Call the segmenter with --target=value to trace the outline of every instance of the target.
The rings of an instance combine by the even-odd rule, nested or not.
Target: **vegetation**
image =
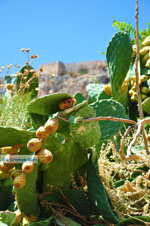
[[[7,226],[28,225],[32,226],[45,225],[93,226],[112,225],[147,225],[150,220],[150,205],[149,190],[150,182],[149,159],[149,148],[150,136],[149,132],[150,114],[150,35],[142,31],[139,45],[135,45],[130,35],[133,30],[130,24],[119,23],[115,21],[120,30],[113,36],[108,45],[106,55],[110,78],[110,84],[88,84],[86,88],[88,97],[87,101],[81,93],[77,93],[73,96],[67,93],[55,93],[38,98],[38,74],[31,66],[31,61],[38,55],[29,55],[30,49],[21,49],[28,55],[28,63],[13,75],[5,75],[5,85],[7,90],[0,104],[0,151],[1,155],[0,170],[0,224]],[[128,32],[123,31],[128,28]]]

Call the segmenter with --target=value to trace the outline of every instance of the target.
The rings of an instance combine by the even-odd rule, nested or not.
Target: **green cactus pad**
[[[108,67],[110,75],[112,92],[112,96],[117,100],[120,94],[121,88],[121,86],[126,76],[130,66],[132,55],[132,44],[129,35],[125,32],[117,32],[113,37],[108,46],[106,55],[107,59]]]
[[[86,91],[88,95],[88,103],[92,103],[96,101],[97,101],[98,96],[104,91],[104,84],[88,84],[86,87]]]
[[[52,94],[38,98],[35,100],[31,101],[31,102],[28,107],[28,111],[31,113],[35,113],[41,115],[50,115],[55,113],[59,111],[60,111],[59,106],[60,101],[66,98],[68,98],[73,97],[69,94],[65,93],[56,93]]]
[[[47,145],[47,149],[51,150],[52,153],[55,153],[53,159],[53,161],[49,164],[49,168],[45,171],[43,173],[43,184],[42,182],[43,188],[43,192],[48,192],[51,190],[55,190],[58,186],[63,187],[69,187],[71,184],[71,173],[76,176],[77,172],[78,172],[82,175],[84,175],[86,167],[87,158],[87,154],[85,150],[78,145],[80,144],[75,143],[73,140],[69,139],[64,142],[63,147],[63,151],[59,152],[58,148],[57,148],[49,143],[49,145]]]
[[[25,187],[22,188],[17,190],[17,204],[20,210],[27,216],[33,215],[38,216],[39,214],[39,210],[37,197],[37,193],[36,184],[38,173],[38,168],[40,163],[35,163],[34,165],[34,169],[31,173],[27,174],[26,175],[26,183]]]
[[[85,99],[85,98],[82,93],[78,92],[76,93],[75,93],[73,97],[75,98],[77,102],[76,101],[76,105],[83,102]]]
[[[77,142],[83,147],[87,149],[97,144],[101,136],[100,129],[98,122],[94,121],[90,121],[92,122],[71,123],[70,126],[70,134],[75,141],[76,142]],[[73,116],[78,117],[82,117],[83,119],[85,118],[96,117],[96,113],[94,109],[87,105],[85,105],[76,112],[73,115]]]
[[[149,97],[143,101],[142,104],[142,108],[146,113],[150,114],[150,97]]]
[[[14,225],[14,224],[16,220],[16,214],[11,212],[5,211],[1,211],[0,214],[0,225],[3,226],[10,226]]]
[[[24,144],[28,142],[31,138],[35,137],[35,132],[28,131],[10,127],[0,127],[0,147],[11,146],[20,144]]]
[[[102,116],[111,116],[119,118],[125,118],[125,111],[123,106],[118,102],[114,100],[110,99],[104,99],[106,100],[101,100],[94,103],[89,106],[93,107],[96,112],[96,115],[97,117]],[[111,138],[111,137],[117,133],[122,126],[122,123],[120,122],[116,122],[112,121],[102,120],[103,121],[99,121],[99,123],[101,130],[101,138],[100,140],[101,142]]]

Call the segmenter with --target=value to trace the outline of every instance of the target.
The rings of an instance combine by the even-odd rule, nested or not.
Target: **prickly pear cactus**
[[[110,73],[111,87],[112,95],[114,99],[118,100],[118,98],[120,94],[122,84],[126,76],[130,66],[132,54],[132,46],[131,41],[128,34],[124,32],[117,32],[113,37],[109,44],[107,48],[107,52],[106,54],[109,72]]]

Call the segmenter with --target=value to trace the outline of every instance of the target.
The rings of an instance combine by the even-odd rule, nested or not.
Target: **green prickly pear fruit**
[[[71,107],[75,105],[76,101],[76,99],[74,98],[68,98],[61,100],[61,102],[59,104],[59,108],[60,110],[64,110]]]
[[[38,138],[33,138],[29,140],[27,144],[27,147],[30,152],[36,152],[41,149],[42,145],[41,139],[40,141]]]
[[[36,132],[36,137],[39,139],[44,139],[48,137],[49,135],[50,134],[46,131],[44,126],[42,126],[38,128]]]
[[[145,64],[149,58],[149,52],[143,56],[141,60],[142,65],[146,65]]]
[[[27,161],[23,163],[22,166],[22,172],[27,173],[31,173],[34,169],[34,163],[31,161]]]
[[[117,100],[120,96],[121,87],[124,80],[126,76],[129,69],[131,63],[132,53],[132,44],[129,35],[125,32],[117,32],[113,37],[109,44],[107,48],[107,54],[106,54],[109,72],[110,76],[111,84],[111,89],[113,98]]]
[[[145,67],[150,68],[150,58],[149,58],[146,63],[145,66]]]
[[[140,51],[140,55],[143,56],[147,54],[150,49],[150,46],[147,46],[143,47]]]
[[[50,163],[53,159],[53,154],[51,153],[52,152],[46,149],[40,149],[42,150],[38,151],[38,160],[39,158],[40,162],[45,163]]]
[[[46,122],[44,127],[47,133],[48,132],[50,134],[56,132],[58,128],[59,125],[58,120],[59,119],[53,118],[55,119],[50,119]]]
[[[104,89],[105,93],[109,95],[110,96],[112,96],[111,89],[111,85],[110,84],[106,84],[104,87]]]
[[[150,90],[146,87],[144,85],[141,89],[141,92],[145,94],[147,94],[149,91]]]
[[[143,48],[145,46],[150,46],[150,36],[147,36],[143,42],[142,43]]]
[[[24,174],[25,173],[21,173],[21,174],[15,177],[13,181],[13,184],[15,188],[19,189],[23,188],[26,184],[26,178]]]
[[[143,99],[144,101],[147,97],[147,95],[143,94],[141,94],[142,101]]]

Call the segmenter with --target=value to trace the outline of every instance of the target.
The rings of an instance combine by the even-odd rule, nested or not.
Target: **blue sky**
[[[117,20],[120,21],[130,22],[135,27],[135,4],[136,0],[0,0],[0,66],[5,66],[9,64],[19,64],[23,66],[27,60],[24,54],[19,50],[22,48],[31,48],[31,54],[38,54],[39,58],[34,61],[33,66],[36,70],[42,64],[59,60],[65,63],[92,60],[102,60],[106,57],[100,54],[101,51],[106,52],[107,45],[113,35],[117,30],[112,27],[113,17]],[[139,29],[145,29],[150,21],[149,13],[150,9],[150,0],[139,0],[140,11],[139,18]]]

